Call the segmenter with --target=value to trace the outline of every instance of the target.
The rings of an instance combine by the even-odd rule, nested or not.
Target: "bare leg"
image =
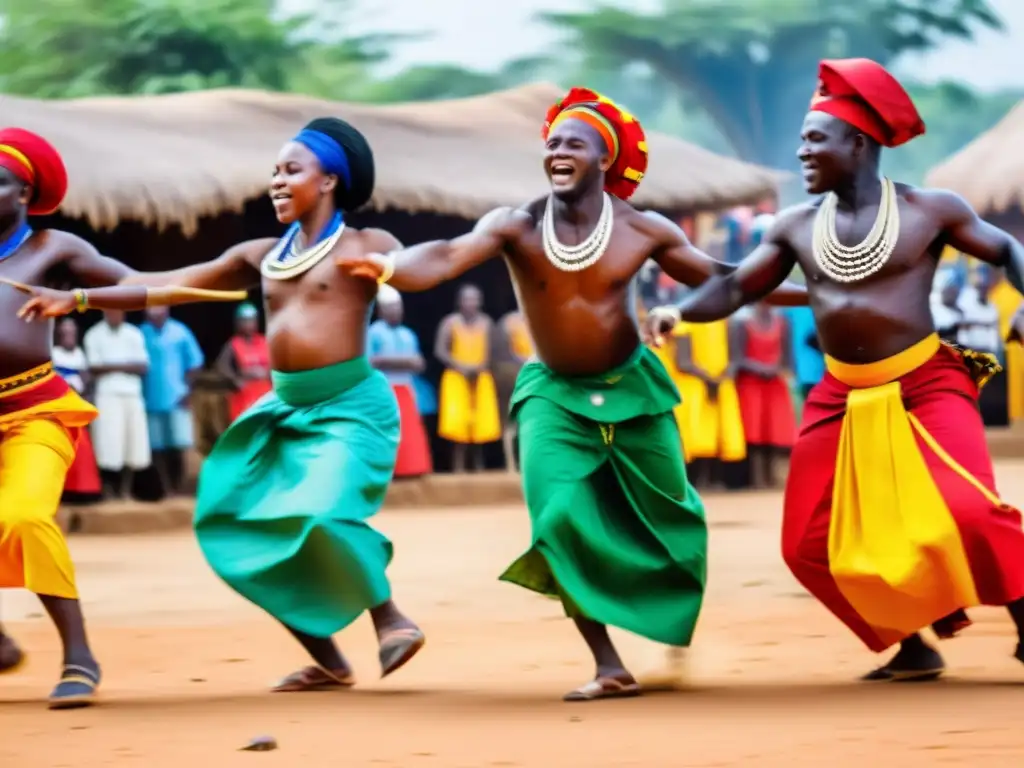
[[[131,491],[134,472],[131,468],[125,467],[121,473],[119,492],[119,496],[121,500],[129,500],[132,498]]]
[[[474,445],[470,447],[472,468],[475,473],[483,472],[484,468],[483,448],[479,445]]]
[[[1015,625],[1018,633],[1018,643],[1014,655],[1016,659],[1024,663],[1024,599],[1020,599],[1006,606]]]
[[[79,600],[39,594],[41,602],[57,628],[63,647],[63,669],[60,681],[51,694],[49,706],[53,709],[67,709],[88,706],[93,702],[95,691],[101,679],[101,670],[90,648],[86,633],[84,618]]]
[[[944,661],[936,649],[926,643],[920,634],[914,634],[902,641],[899,650],[887,664],[865,675],[862,679],[866,681],[889,681],[893,682],[934,680],[940,677],[945,668]]]
[[[378,638],[379,646],[379,658],[381,666],[381,676],[385,677],[402,667],[418,653],[425,643],[425,637],[422,631],[413,621],[400,611],[392,599],[372,608],[370,612]]]
[[[169,479],[173,495],[182,495],[185,483],[185,451],[176,449],[169,452],[168,457],[168,469]]]
[[[576,626],[591,652],[595,662],[596,672],[594,680],[566,694],[563,700],[570,701],[588,701],[597,699],[639,695],[639,687],[631,673],[625,667],[608,634],[607,626],[585,618],[574,618]]]
[[[503,430],[503,448],[505,456],[507,472],[515,474],[518,470],[518,464],[515,453],[515,427],[510,424]]]
[[[452,454],[452,468],[454,473],[464,473],[466,470],[466,453],[467,445],[460,443],[454,443]]]
[[[118,490],[120,483],[120,471],[102,470],[101,468],[102,495],[105,501],[118,498]]]
[[[78,600],[45,595],[39,595],[42,604],[57,628],[63,647],[63,663],[79,665],[98,669],[98,665],[89,646],[81,604]]]
[[[15,642],[5,631],[2,625],[0,625],[0,674],[11,672],[20,667],[24,659],[24,654]]]
[[[774,469],[775,465],[775,457],[777,449],[771,445],[764,446],[763,463],[763,473],[764,483],[766,488],[776,488],[776,481]]]
[[[152,459],[164,494],[166,496],[173,496],[174,492],[169,468],[168,451],[160,450],[162,451],[153,451]]]

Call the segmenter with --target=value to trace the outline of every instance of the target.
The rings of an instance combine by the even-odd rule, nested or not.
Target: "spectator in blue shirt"
[[[812,388],[823,378],[825,371],[824,357],[820,349],[812,310],[808,307],[794,307],[787,309],[786,314],[789,325],[792,350],[793,371],[801,395],[804,400]]]
[[[193,446],[193,424],[189,401],[192,381],[195,375],[204,365],[204,357],[195,337],[186,325],[170,317],[167,307],[153,307],[146,310],[147,320],[141,327],[150,359],[150,365],[143,382],[143,389],[154,461],[165,493],[175,495],[182,493],[185,467],[184,453]]]

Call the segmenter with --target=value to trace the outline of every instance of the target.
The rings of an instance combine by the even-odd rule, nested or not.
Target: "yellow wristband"
[[[395,257],[390,254],[382,254],[383,262],[382,266],[383,270],[381,274],[377,279],[378,285],[382,285],[387,283],[395,273]]]
[[[74,289],[73,294],[76,310],[80,313],[84,313],[89,309],[88,296],[85,290],[81,289]]]

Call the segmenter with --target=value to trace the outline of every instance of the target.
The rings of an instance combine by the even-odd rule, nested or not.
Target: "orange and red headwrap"
[[[648,163],[648,153],[645,134],[636,118],[607,98],[589,89],[574,87],[547,112],[541,136],[546,141],[551,131],[564,120],[575,119],[585,122],[596,130],[606,143],[612,162],[605,176],[605,191],[624,200],[629,199],[637,188],[647,169]]]
[[[28,208],[29,215],[47,215],[58,209],[66,194],[68,183],[66,168],[57,150],[43,138],[31,132],[17,128],[0,129],[0,166],[8,170],[31,187],[33,192]]]
[[[843,120],[886,147],[897,147],[926,132],[925,126],[912,100],[900,83],[878,63],[868,59],[821,60],[819,67],[819,85],[811,103],[811,111],[821,111]]]

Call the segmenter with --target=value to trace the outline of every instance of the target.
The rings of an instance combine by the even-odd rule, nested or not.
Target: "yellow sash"
[[[918,436],[955,472],[983,488],[946,454],[916,418],[904,409],[899,379],[927,362],[939,350],[940,340],[934,335],[885,360],[863,365],[846,364],[826,356],[829,373],[853,389],[848,396],[837,455],[829,535],[829,567],[840,591],[864,620],[885,635],[906,636],[956,610],[980,603],[958,527],[918,447]]]

